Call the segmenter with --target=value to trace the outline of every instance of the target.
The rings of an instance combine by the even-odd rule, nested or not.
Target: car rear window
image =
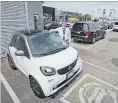
[[[84,23],[77,23],[73,26],[73,30],[80,31],[88,31],[88,25]]]
[[[118,22],[115,22],[115,25],[118,25]]]

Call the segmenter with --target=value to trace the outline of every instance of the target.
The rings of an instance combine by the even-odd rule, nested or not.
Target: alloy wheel
[[[30,80],[30,84],[33,91],[36,96],[39,97],[41,95],[41,91],[38,84],[36,80],[31,77]]]

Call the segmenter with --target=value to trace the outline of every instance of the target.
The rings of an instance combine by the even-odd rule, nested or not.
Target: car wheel
[[[74,43],[75,42],[79,41],[77,39],[73,39]]]
[[[94,37],[93,35],[91,42],[93,45],[95,43],[96,39],[95,35]]]
[[[17,68],[15,67],[13,62],[11,58],[10,57],[9,55],[8,57],[8,61],[10,66],[12,70],[17,70]]]
[[[36,96],[40,98],[44,98],[45,96],[42,90],[42,89],[39,84],[34,77],[31,76],[29,79],[30,79],[30,86],[32,89],[32,90]]]
[[[103,34],[102,39],[105,39],[106,38],[106,34],[107,33]]]

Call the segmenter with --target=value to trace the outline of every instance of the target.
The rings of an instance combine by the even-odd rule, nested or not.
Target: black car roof
[[[28,30],[27,29],[23,30],[20,30],[13,33],[15,34],[19,33],[17,34],[23,34],[27,36],[31,36],[33,33],[37,33],[40,32],[41,34],[44,33],[49,33],[49,31],[47,30],[40,30],[42,29],[38,30],[32,29]]]

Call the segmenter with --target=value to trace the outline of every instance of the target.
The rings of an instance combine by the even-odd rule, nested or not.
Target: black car
[[[72,32],[72,38],[74,38],[74,41],[82,41],[89,42],[94,44],[96,40],[103,38],[104,39],[106,35],[106,31],[102,28],[101,29],[99,23],[95,22],[82,22],[80,23],[76,23],[73,25]]]
[[[61,25],[61,24],[53,22],[45,24],[44,29],[47,30],[54,29],[62,26]]]
[[[107,30],[108,28],[108,23],[106,22],[101,22],[99,23],[101,28]]]
[[[113,22],[108,22],[108,29],[112,29],[113,27]]]

